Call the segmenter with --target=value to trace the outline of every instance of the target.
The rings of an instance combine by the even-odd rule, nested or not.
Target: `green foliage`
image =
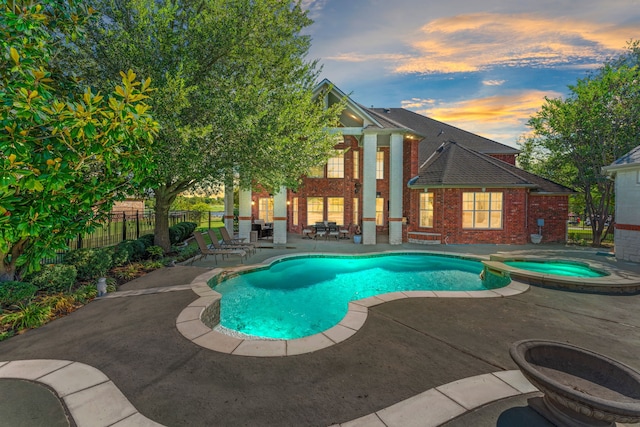
[[[587,215],[601,220],[592,222],[593,245],[598,247],[606,230],[605,221],[613,212],[614,183],[602,171],[602,166],[607,166],[634,148],[640,139],[640,43],[636,41],[629,44],[628,52],[616,60],[606,63],[598,70],[569,87],[570,95],[565,99],[547,99],[539,112],[530,119],[528,124],[533,130],[533,136],[522,142],[522,153],[519,158],[520,165],[530,171],[574,188],[580,192],[580,205],[584,204]]]
[[[48,321],[52,311],[50,306],[35,303],[30,303],[26,304],[19,304],[17,311],[5,315],[0,318],[0,325],[7,325],[16,330],[36,328],[42,325]]]
[[[157,246],[148,246],[146,250],[152,259],[160,259],[164,255],[164,251],[161,247]]]
[[[111,267],[115,267],[123,265],[130,261],[132,254],[132,248],[125,244],[121,244],[123,243],[111,247],[111,254],[112,262]]]
[[[182,248],[179,248],[177,257],[176,258],[176,262],[181,262],[187,260],[191,258],[199,253],[199,248],[195,245],[189,245]]]
[[[154,241],[154,235],[152,234],[147,234],[142,236],[141,236],[137,239],[139,240],[145,245],[145,249],[146,248],[153,245]]]
[[[187,239],[192,235],[198,224],[193,222],[181,222],[169,228],[169,232],[170,240],[171,244],[179,243]]]
[[[2,341],[11,337],[14,335],[15,335],[15,331],[11,330],[6,330],[8,331],[4,331],[0,332],[0,341]],[[2,323],[2,319],[0,316],[0,326]]]
[[[76,267],[72,265],[58,264],[45,265],[40,271],[38,271],[29,277],[29,281],[39,289],[48,293],[59,292],[69,292],[76,282],[77,274]]]
[[[95,285],[84,285],[77,289],[72,295],[74,299],[80,303],[85,304],[96,297],[98,292]]]
[[[327,130],[335,125],[342,109],[339,103],[325,110],[322,93],[317,99],[313,91],[320,72],[317,64],[306,60],[311,38],[301,33],[312,23],[298,2],[287,0],[237,0],[223,1],[181,2],[89,0],[91,5],[106,15],[104,19],[90,23],[87,41],[77,42],[82,57],[69,57],[68,69],[83,69],[78,73],[90,75],[90,81],[97,87],[104,87],[113,78],[114,70],[130,66],[153,79],[157,91],[149,101],[162,128],[151,151],[157,170],[148,175],[144,187],[153,189],[156,200],[155,208],[159,218],[156,222],[155,243],[168,251],[170,246],[167,214],[177,195],[197,185],[214,188],[238,170],[245,189],[255,182],[272,189],[282,185],[297,186],[300,178],[309,168],[326,160],[337,139]],[[265,167],[265,161],[278,167]]]
[[[140,84],[132,71],[108,76],[113,83],[105,93],[116,90],[107,97],[82,86],[69,70],[57,68],[62,49],[82,37],[83,25],[93,18],[95,11],[82,2],[72,1],[41,0],[29,2],[3,1],[0,5],[0,122],[0,154],[2,190],[0,194],[0,280],[11,280],[38,269],[41,258],[53,255],[57,249],[65,249],[67,239],[93,228],[109,210],[114,200],[134,191],[141,176],[153,166],[147,155],[153,133],[157,127],[148,112],[149,108],[144,102],[150,91],[150,79]]]
[[[71,251],[65,254],[63,262],[75,267],[77,271],[77,279],[84,281],[93,280],[105,276],[112,264],[111,251],[107,248],[102,249],[84,248]]]
[[[4,307],[7,308],[13,305],[27,302],[31,300],[39,289],[31,283],[14,281],[9,281],[7,282],[0,282],[0,308]]]

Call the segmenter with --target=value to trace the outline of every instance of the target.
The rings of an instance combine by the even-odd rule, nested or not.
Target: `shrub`
[[[177,262],[181,262],[191,258],[199,253],[199,248],[194,245],[190,245],[183,248],[180,248],[177,256],[176,259]]]
[[[164,250],[161,247],[153,245],[146,248],[146,252],[150,255],[151,259],[157,259],[161,258],[164,254]]]
[[[111,251],[107,249],[79,249],[68,252],[64,258],[64,263],[75,266],[77,271],[77,278],[84,281],[96,279],[100,277],[104,277],[112,264]]]
[[[52,316],[66,315],[70,313],[75,310],[75,299],[72,295],[56,294],[45,297],[41,300],[41,305],[50,307]]]
[[[25,305],[21,304],[18,306],[19,310],[15,312],[4,315],[1,319],[2,324],[8,325],[17,330],[31,328],[36,328],[47,322],[51,314],[51,307],[34,303],[30,303]]]
[[[130,247],[127,245],[119,244],[112,247],[111,251],[112,258],[112,262],[111,267],[115,267],[123,265],[130,261],[132,255],[130,252]]]
[[[145,249],[146,248],[153,245],[154,243],[154,235],[152,234],[147,234],[142,236],[141,236],[137,239],[140,241],[145,245]]]
[[[190,237],[193,232],[197,227],[197,223],[191,222],[181,222],[169,228],[169,235],[171,244],[175,244],[183,241]]]
[[[81,304],[85,304],[89,301],[97,296],[98,291],[95,285],[84,285],[77,289],[72,295],[75,300]]]
[[[129,253],[129,257],[128,261],[134,261],[142,259],[146,255],[146,250],[144,242],[139,239],[137,240],[126,240],[122,242],[118,245],[125,249]]]
[[[30,283],[15,281],[9,281],[7,282],[0,282],[0,307],[8,307],[17,304],[27,302],[34,296],[38,289],[36,286]]]
[[[138,263],[132,263],[125,266],[114,268],[111,273],[118,279],[124,281],[128,281],[138,277],[142,275],[144,268],[142,264]]]
[[[39,289],[48,293],[69,291],[74,285],[76,283],[77,273],[76,267],[72,265],[58,264],[52,264],[50,265],[45,265],[40,271],[35,273],[28,278],[30,282]]]

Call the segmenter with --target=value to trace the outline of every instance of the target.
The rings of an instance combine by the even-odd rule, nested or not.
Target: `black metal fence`
[[[84,248],[98,248],[112,246],[126,240],[134,240],[145,234],[153,234],[155,227],[155,216],[153,211],[130,211],[126,212],[111,212],[105,222],[91,233],[81,234],[67,242],[68,250]],[[206,226],[210,228],[212,222],[222,218],[223,212],[177,211],[169,213],[169,227],[184,221],[197,223],[199,227]],[[57,263],[61,261],[66,251],[59,251],[54,259],[45,259],[41,263]]]

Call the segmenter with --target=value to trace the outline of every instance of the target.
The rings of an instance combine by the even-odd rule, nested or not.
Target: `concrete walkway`
[[[548,424],[525,405],[533,390],[524,387],[507,351],[511,342],[528,338],[540,338],[564,341],[599,352],[639,369],[640,344],[640,295],[624,296],[571,293],[534,287],[522,294],[499,298],[416,298],[397,300],[371,307],[365,325],[348,340],[319,351],[288,357],[264,358],[229,355],[205,349],[184,338],[176,329],[176,317],[197,298],[187,284],[215,265],[212,260],[156,271],[126,284],[113,297],[97,300],[68,316],[0,343],[0,420],[14,419],[11,425],[38,425],[28,418],[44,412],[73,415],[69,425],[97,425],[238,426],[319,426],[496,425],[543,426]],[[640,274],[640,266],[618,262],[591,249],[541,245],[520,247],[487,245],[458,246],[380,245],[368,247],[345,241],[310,241],[293,238],[287,248],[264,248],[248,259],[253,264],[278,254],[301,252],[365,253],[369,251],[423,249],[446,253],[471,253],[482,256],[503,251],[529,251],[556,257],[588,259]],[[35,383],[5,379],[21,365],[24,378],[37,381],[58,376],[63,383],[48,383],[61,399],[53,399]],[[52,371],[37,371],[27,366],[25,360],[44,360],[59,365]],[[33,388],[32,400],[3,399],[19,387]],[[100,386],[110,391],[105,394],[80,394]],[[74,406],[67,397],[75,394],[85,405]],[[429,406],[433,397],[449,404]],[[64,372],[75,367],[93,374]],[[79,408],[89,409],[82,418],[75,412]],[[237,260],[231,259],[217,267],[231,266]],[[24,409],[22,424],[16,406]],[[76,384],[65,392],[58,389]],[[95,379],[82,383],[87,375]],[[439,410],[448,406],[452,412]]]

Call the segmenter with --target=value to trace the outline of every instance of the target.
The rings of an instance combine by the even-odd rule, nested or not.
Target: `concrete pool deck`
[[[525,406],[531,390],[518,390],[517,368],[508,355],[509,344],[520,339],[541,338],[565,341],[606,354],[640,370],[637,357],[640,352],[640,296],[592,295],[533,287],[524,293],[500,298],[415,298],[394,300],[372,307],[361,329],[343,342],[315,352],[288,357],[239,357],[207,350],[184,338],[176,329],[176,318],[198,297],[190,288],[192,280],[214,267],[213,261],[196,261],[194,265],[160,270],[124,285],[114,297],[97,300],[66,317],[0,343],[0,376],[4,377],[27,360],[67,361],[45,374],[27,368],[28,375],[51,379],[57,372],[67,390],[60,409],[70,411],[77,425],[258,425],[291,426],[366,425],[378,426],[413,425],[521,425],[542,426],[547,424]],[[501,252],[547,254],[553,257],[588,259],[601,262],[638,274],[640,265],[622,263],[588,248],[570,248],[559,245],[512,246],[478,245],[421,246],[415,245],[366,247],[346,241],[310,241],[291,238],[290,249],[261,249],[247,261],[255,264],[275,255],[302,252],[364,253],[383,250],[420,249],[444,253],[468,253],[483,256]],[[63,375],[64,370],[78,367],[84,371],[97,370],[92,381],[82,384],[83,374]],[[0,419],[10,412],[16,400],[0,398]],[[41,400],[18,401],[35,420],[38,409],[32,406]],[[0,378],[0,396],[11,395],[13,385]],[[234,259],[219,262],[218,267],[233,266]],[[69,396],[75,397],[78,407],[66,401]],[[84,407],[84,417],[73,412]],[[32,419],[22,425],[37,425]],[[509,377],[513,385],[499,377]]]

